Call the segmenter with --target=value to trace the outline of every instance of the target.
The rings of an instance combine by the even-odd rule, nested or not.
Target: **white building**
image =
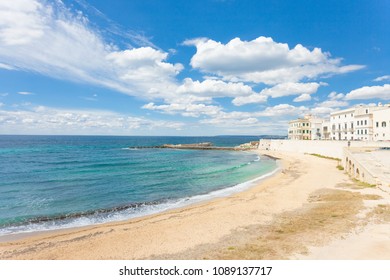
[[[373,113],[373,140],[376,141],[389,141],[390,139],[390,106],[381,107],[384,109],[375,110]]]
[[[359,106],[355,108],[355,121],[356,125],[355,134],[355,140],[373,141],[373,111],[377,110],[378,106]]]
[[[298,118],[300,119],[293,120],[289,122],[288,137],[288,139],[295,140],[308,140],[309,138],[309,122],[307,118]]]
[[[390,141],[390,104],[385,105],[379,104],[377,106],[361,105],[331,113],[329,120],[324,120],[308,115],[303,118],[295,120],[289,122],[288,138],[295,140],[340,140],[379,141]]]
[[[349,108],[351,109],[347,109],[331,113],[330,118],[331,131],[330,135],[330,139],[333,140],[354,140],[354,136],[355,128],[354,130],[355,112],[355,108]]]
[[[318,118],[311,116],[309,119],[310,127],[311,131],[310,132],[310,139],[313,140],[321,140],[323,136],[323,129],[322,125],[324,122],[324,120],[320,118]]]
[[[311,115],[307,115],[303,117],[305,118],[300,118],[289,122],[288,139],[297,140],[320,140],[322,136],[322,124],[325,120],[314,117]]]
[[[330,140],[331,138],[331,124],[329,120],[325,120],[322,122],[321,129],[322,133],[321,138],[321,140]]]

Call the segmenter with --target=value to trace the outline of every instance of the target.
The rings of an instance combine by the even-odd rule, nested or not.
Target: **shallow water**
[[[151,146],[165,144],[211,142],[220,146],[232,146],[259,139],[252,137],[119,137],[77,136],[0,136],[0,235],[72,227],[125,219],[157,212],[237,191],[248,186],[249,182],[275,170],[277,162],[250,152],[193,150],[151,149],[128,149],[134,146]]]

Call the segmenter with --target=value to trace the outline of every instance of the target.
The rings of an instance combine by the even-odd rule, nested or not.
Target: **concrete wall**
[[[341,159],[341,163],[345,170],[347,172],[353,177],[361,181],[377,185],[382,184],[375,174],[368,169],[369,163],[353,153],[359,150],[374,149],[380,147],[390,147],[390,142],[376,142],[354,141],[350,141],[350,148],[348,148],[348,141],[329,141],[321,140],[317,141],[303,140],[269,140],[265,139],[259,141],[259,150],[269,150],[293,152],[314,154],[318,154],[330,157],[333,157]]]
[[[353,149],[350,150],[346,148],[344,150],[344,156],[342,159],[342,165],[343,165],[346,172],[351,176],[359,180],[367,183],[376,185],[379,183],[375,175],[371,173],[368,169],[364,164],[364,162],[360,162],[358,158],[356,158],[353,152]]]
[[[348,141],[328,141],[320,140],[316,141],[302,140],[275,140],[261,139],[259,143],[259,149],[270,150],[277,150],[290,152],[309,153],[313,153],[320,154],[325,156],[334,157],[342,159],[344,155],[343,149],[348,146]],[[350,144],[351,147],[390,147],[390,142],[377,142],[355,141],[351,141]]]

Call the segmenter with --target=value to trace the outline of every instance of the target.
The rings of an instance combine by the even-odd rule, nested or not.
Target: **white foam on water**
[[[251,180],[229,187],[210,192],[210,193],[186,197],[156,204],[147,204],[136,207],[118,211],[106,213],[67,219],[61,220],[56,220],[39,223],[33,223],[20,225],[10,226],[4,228],[0,228],[0,240],[5,238],[12,240],[12,234],[17,238],[17,235],[37,232],[41,232],[54,230],[74,228],[106,223],[111,222],[122,221],[134,218],[150,215],[173,209],[187,206],[193,204],[238,193],[250,188],[260,181],[274,174],[280,170],[280,165],[277,161],[277,166],[274,170]]]

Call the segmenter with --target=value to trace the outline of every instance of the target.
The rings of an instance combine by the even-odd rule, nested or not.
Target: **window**
[[[382,127],[386,127],[386,122],[384,120],[382,123]]]
[[[367,130],[365,130],[365,134],[367,134]]]
[[[365,120],[365,125],[367,125],[367,120]]]
[[[359,121],[357,121],[357,125],[359,126]]]
[[[379,122],[376,122],[376,127],[379,127]]]
[[[368,114],[368,109],[366,109],[366,114]]]
[[[357,130],[357,134],[359,134],[359,130]]]

